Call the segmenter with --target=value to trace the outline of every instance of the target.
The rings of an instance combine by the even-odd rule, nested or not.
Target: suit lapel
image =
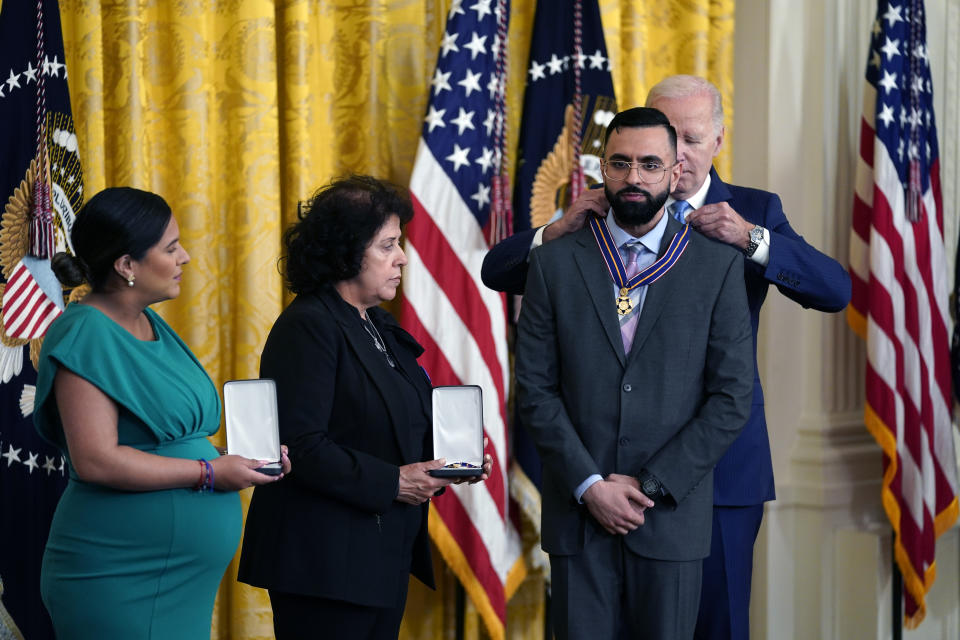
[[[664,275],[648,287],[638,322],[631,350],[631,358],[642,349],[643,345],[649,334],[671,297],[674,289],[672,283],[676,282],[680,272],[684,271],[683,266],[689,260],[694,248],[691,241],[687,246],[677,263]],[[676,233],[682,229],[682,224],[672,216],[668,216],[667,227],[662,238],[657,258],[662,257]]]
[[[626,365],[622,339],[615,309],[615,301],[612,295],[613,282],[601,254],[595,238],[588,226],[580,232],[574,251],[574,258],[582,278],[593,302],[594,308],[606,336],[621,365]]]
[[[710,177],[711,175],[711,183],[705,198],[704,204],[711,204],[733,200],[733,196],[726,185],[719,177],[715,169],[711,168]]]
[[[319,297],[336,319],[348,345],[352,349],[361,365],[370,377],[381,396],[390,418],[395,439],[404,460],[412,462],[414,457],[410,449],[410,444],[399,431],[399,425],[409,424],[405,400],[397,392],[397,381],[393,376],[393,372],[383,365],[384,356],[378,351],[369,337],[361,334],[358,329],[362,330],[358,311],[343,301],[335,291],[322,293]],[[399,351],[394,348],[393,353]]]

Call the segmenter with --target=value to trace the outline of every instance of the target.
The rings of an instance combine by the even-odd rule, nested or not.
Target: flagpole
[[[465,636],[465,618],[466,594],[464,586],[459,579],[456,581],[455,598],[455,636],[456,640],[464,640]]]
[[[896,560],[896,532],[894,531],[892,536],[891,549],[892,579],[892,640],[902,640],[902,631],[903,627],[902,614],[903,590],[903,579]]]

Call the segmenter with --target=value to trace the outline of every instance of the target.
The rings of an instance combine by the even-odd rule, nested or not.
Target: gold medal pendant
[[[617,311],[620,316],[624,316],[630,313],[633,308],[632,302],[629,297],[629,290],[626,288],[621,288],[619,294],[617,301]]]

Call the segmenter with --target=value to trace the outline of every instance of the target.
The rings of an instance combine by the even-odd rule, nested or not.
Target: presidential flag
[[[850,250],[853,291],[847,321],[867,343],[865,423],[884,451],[882,501],[895,533],[895,558],[905,581],[905,627],[914,628],[925,618],[925,596],[936,578],[935,539],[952,525],[958,516],[957,473],[951,424],[952,410],[947,272],[943,234],[943,217],[931,74],[925,38],[925,14],[922,0],[880,0],[869,49]]]
[[[519,142],[519,156],[514,198],[514,231],[520,231],[540,226],[560,216],[564,208],[573,200],[578,189],[603,182],[600,167],[604,131],[617,110],[599,9],[596,0],[558,0],[538,3],[533,29]],[[534,443],[519,424],[513,431],[515,463],[510,470],[511,494],[539,540],[541,467]],[[545,558],[539,556],[535,547],[531,563],[546,570]]]
[[[53,638],[53,632],[40,600],[40,563],[53,511],[65,484],[64,460],[58,450],[39,438],[32,423],[35,366],[41,339],[50,323],[60,314],[64,304],[62,289],[49,267],[53,252],[69,248],[69,231],[83,198],[83,184],[70,105],[58,3],[54,0],[3,2],[0,11],[0,101],[0,193],[4,207],[0,224],[0,265],[4,282],[0,286],[0,487],[0,574],[4,587],[4,605],[27,639]]]
[[[509,514],[506,468],[509,459],[505,414],[508,374],[505,298],[483,286],[479,276],[492,229],[491,216],[503,155],[503,101],[508,5],[505,0],[453,0],[447,17],[410,184],[415,214],[407,229],[402,324],[427,350],[420,360],[436,385],[477,384],[482,388],[484,425],[494,470],[485,484],[452,486],[431,503],[430,533],[441,554],[460,580],[493,638],[503,638],[507,600],[522,580],[525,568],[520,558],[520,540]]]

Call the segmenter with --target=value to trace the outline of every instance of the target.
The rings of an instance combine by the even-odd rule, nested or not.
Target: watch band
[[[748,244],[744,252],[745,256],[749,258],[753,256],[763,239],[764,233],[764,228],[756,224],[750,231],[748,237]]]

